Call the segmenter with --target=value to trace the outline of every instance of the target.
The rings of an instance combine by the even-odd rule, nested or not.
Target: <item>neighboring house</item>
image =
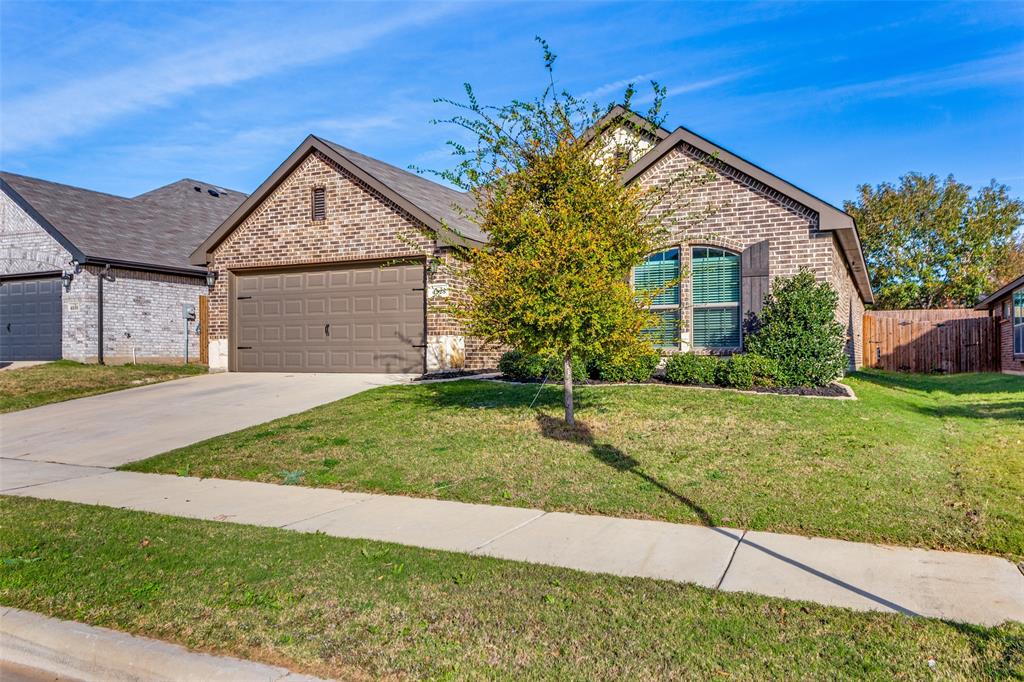
[[[998,319],[1000,344],[1000,367],[1003,372],[1024,373],[1024,273],[1022,275],[980,301],[974,309],[979,310],[987,310],[990,316]]]
[[[310,135],[275,172],[192,254],[192,265],[207,266],[218,276],[210,294],[210,369],[248,371],[375,371],[414,372],[495,366],[500,351],[464,334],[457,321],[441,312],[446,299],[466,295],[451,243],[482,247],[488,239],[464,213],[472,204],[467,195],[323,139]],[[681,127],[674,132],[654,128],[624,177],[626,182],[659,183],[687,164],[703,163],[715,171],[715,180],[690,197],[668,194],[665,208],[686,204],[689,211],[710,200],[720,209],[693,235],[676,226],[665,248],[635,270],[637,286],[653,286],[677,277],[683,267],[691,273],[677,289],[658,297],[659,328],[651,331],[665,351],[731,352],[742,348],[743,319],[759,310],[772,278],[808,268],[840,293],[838,317],[847,330],[850,367],[860,366],[863,308],[873,300],[856,227],[851,216]],[[618,107],[609,114],[610,123],[635,115]],[[627,134],[620,126],[612,136]]]
[[[189,264],[188,257],[192,250],[241,203],[245,195],[193,180],[182,180],[132,198],[126,198],[4,172],[0,179],[0,360],[49,360],[63,358],[87,362],[125,362],[129,361],[182,362],[188,335],[190,359],[199,359],[196,321],[186,330],[183,305],[197,306],[200,295],[208,293],[205,268]]]

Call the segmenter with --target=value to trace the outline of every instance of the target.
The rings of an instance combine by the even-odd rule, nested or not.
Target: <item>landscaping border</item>
[[[739,389],[714,385],[692,384],[679,384],[653,378],[645,382],[608,382],[590,379],[584,382],[574,382],[575,386],[597,387],[608,386],[644,386],[655,385],[676,388],[688,388],[715,391],[730,391],[735,393],[755,395],[769,395],[838,400],[858,400],[851,387],[836,381],[821,389],[797,387],[790,388],[786,387],[772,388],[762,387],[751,389]],[[547,382],[539,380],[525,381],[508,379],[499,374],[484,376],[469,376],[461,377],[519,385],[537,385],[545,383],[557,386],[561,381]],[[816,393],[812,391],[829,389],[829,393]]]

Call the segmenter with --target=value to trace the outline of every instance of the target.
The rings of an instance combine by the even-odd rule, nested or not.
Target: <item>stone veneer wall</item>
[[[705,245],[716,246],[739,252],[764,240],[769,241],[769,277],[792,276],[803,267],[809,268],[819,281],[828,281],[839,291],[841,303],[836,316],[851,332],[851,341],[848,345],[852,366],[860,362],[863,304],[856,292],[834,235],[819,230],[817,213],[689,145],[681,143],[635,180],[646,187],[668,182],[699,162],[715,171],[712,181],[684,194],[682,186],[667,193],[659,210],[664,214],[676,211],[665,220],[670,237],[665,247],[681,246],[681,266],[688,272],[691,251],[685,246]],[[691,317],[689,280],[685,277],[680,287],[681,303],[682,350],[689,349]],[[693,218],[709,207],[716,208],[714,214],[700,221]]]

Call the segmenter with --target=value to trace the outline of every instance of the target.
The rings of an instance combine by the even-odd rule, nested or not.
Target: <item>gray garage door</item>
[[[236,280],[234,308],[235,368],[240,371],[349,372],[422,372],[424,368],[424,269],[422,264],[393,266],[363,265],[311,270],[239,275]]]
[[[61,280],[55,277],[40,279],[5,280],[0,287],[0,361],[31,360],[55,360],[61,358]]]

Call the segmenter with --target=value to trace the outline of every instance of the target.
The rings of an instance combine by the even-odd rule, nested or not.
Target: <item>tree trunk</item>
[[[572,358],[571,352],[566,352],[563,361],[563,397],[565,412],[565,422],[572,427],[575,423],[574,416],[573,393]]]

